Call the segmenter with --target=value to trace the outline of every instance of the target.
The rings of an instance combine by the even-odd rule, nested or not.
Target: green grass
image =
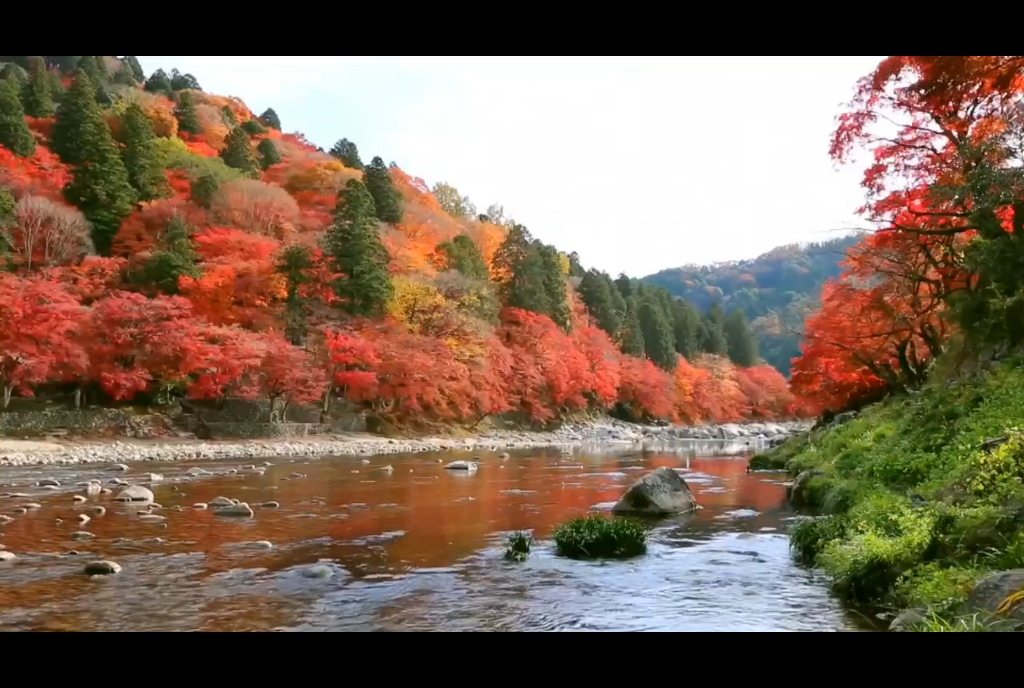
[[[791,543],[795,556],[828,572],[836,592],[847,601],[900,608],[927,608],[936,620],[932,630],[957,631],[980,628],[962,605],[977,581],[992,572],[1024,566],[1024,362],[1018,358],[986,373],[953,382],[937,381],[918,394],[894,398],[869,408],[843,426],[816,430],[754,458],[751,469],[786,467],[793,476],[812,469],[818,473],[800,482],[793,501],[815,517],[800,521],[791,530]],[[984,446],[987,440],[1006,437],[999,447]]]
[[[507,546],[504,557],[506,560],[518,562],[523,561],[528,557],[533,543],[533,539],[529,534],[518,531],[509,536],[507,542]]]
[[[552,536],[559,555],[574,559],[624,559],[645,554],[648,529],[644,523],[634,519],[593,515],[572,520],[556,528]]]

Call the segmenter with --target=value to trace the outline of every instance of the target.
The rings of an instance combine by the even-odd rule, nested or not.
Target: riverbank
[[[323,436],[312,439],[217,441],[202,441],[189,439],[167,440],[64,441],[43,442],[0,439],[0,466],[67,465],[145,461],[165,461],[268,458],[275,456],[367,456],[442,451],[508,451],[537,448],[551,448],[599,450],[600,445],[668,450],[673,446],[691,445],[695,442],[736,445],[738,450],[757,451],[805,431],[811,426],[808,422],[731,424],[699,427],[647,426],[608,419],[589,423],[568,424],[554,432],[488,431],[471,438],[431,437],[411,439],[391,439],[365,433]]]
[[[752,468],[784,467],[795,477],[790,496],[793,505],[817,516],[797,524],[791,534],[795,555],[829,574],[834,591],[846,601],[892,609],[894,630],[1008,630],[1024,626],[1024,552],[1024,361],[1018,358],[985,375],[950,383],[939,381],[916,395],[891,399],[833,425],[795,439],[756,458]]]

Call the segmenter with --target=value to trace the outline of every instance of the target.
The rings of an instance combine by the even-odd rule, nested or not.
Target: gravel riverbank
[[[470,439],[443,437],[408,439],[389,439],[367,434],[356,434],[313,439],[214,441],[184,440],[179,441],[141,440],[104,442],[75,442],[59,443],[0,440],[0,466],[67,465],[145,461],[167,461],[268,458],[276,456],[366,456],[439,451],[503,451],[555,447],[566,449],[585,448],[589,451],[599,451],[603,448],[622,450],[629,447],[659,449],[684,448],[706,443],[713,452],[718,445],[729,445],[738,451],[757,451],[808,429],[811,424],[806,422],[732,424],[695,427],[667,426],[645,426],[610,420],[587,424],[567,425],[554,432],[500,431],[485,433]]]

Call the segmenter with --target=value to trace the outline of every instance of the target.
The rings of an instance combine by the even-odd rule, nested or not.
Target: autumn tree
[[[727,344],[729,358],[737,365],[743,367],[750,367],[756,365],[759,358],[756,341],[748,323],[745,313],[738,309],[730,313],[724,324],[724,334]]]
[[[199,135],[203,133],[203,127],[197,115],[195,102],[192,94],[188,91],[183,91],[177,94],[177,101],[174,111],[174,115],[178,122],[178,126],[179,130],[193,135]]]
[[[363,183],[373,199],[376,217],[383,222],[394,224],[401,222],[403,216],[401,195],[394,187],[391,175],[380,157],[374,157],[370,164],[363,171]]]
[[[353,169],[364,170],[364,165],[360,158],[356,144],[344,138],[336,142],[333,147],[329,150],[329,154],[342,162],[345,166]]]
[[[51,89],[48,70],[42,56],[29,57],[28,76],[23,88],[21,96],[25,114],[34,117],[41,118],[52,117],[55,111],[54,96]]]
[[[1,80],[0,85],[0,145],[4,146],[17,155],[24,157],[34,154],[36,146],[34,137],[25,120],[25,114],[20,100],[15,82],[11,80]]]
[[[458,235],[451,240],[440,243],[436,248],[435,252],[439,269],[444,270],[456,270],[468,277],[474,279],[485,280],[489,278],[489,269],[477,244],[468,235]]]
[[[143,109],[137,103],[128,106],[122,118],[123,124],[120,139],[124,146],[121,152],[129,181],[137,192],[139,201],[150,201],[167,196],[169,191],[152,124]]]
[[[276,112],[271,108],[267,108],[259,117],[260,121],[267,127],[280,131],[281,129],[281,122]]]
[[[170,94],[173,90],[170,78],[163,69],[157,69],[146,80],[144,86],[144,90],[154,93]]]
[[[471,201],[468,196],[462,196],[456,188],[444,182],[439,182],[433,187],[432,192],[443,210],[456,218],[473,217],[477,215],[477,211],[475,206]]]
[[[258,145],[256,150],[259,156],[260,165],[261,169],[265,170],[273,165],[281,162],[281,156],[276,145],[272,139],[263,139]]]
[[[228,135],[224,149],[219,155],[227,166],[241,171],[247,176],[254,178],[258,176],[258,166],[250,144],[249,135],[240,127],[235,127]]]
[[[65,198],[82,211],[93,227],[93,241],[98,252],[103,256],[108,253],[122,220],[130,214],[137,195],[129,182],[128,175],[108,126],[103,119],[90,82],[84,72],[78,71],[58,114],[53,136],[55,145],[60,141],[58,152],[64,160],[74,166],[72,182],[64,189]]]
[[[334,223],[325,236],[325,251],[331,258],[333,270],[339,275],[333,283],[334,292],[343,300],[343,307],[353,315],[376,315],[383,312],[394,291],[388,269],[389,255],[381,240],[378,232],[373,199],[366,187],[357,180],[350,179],[339,195]]]
[[[52,267],[67,263],[91,251],[92,247],[89,224],[79,210],[43,197],[25,195],[14,205],[11,227],[7,229],[0,229],[0,236],[10,248],[16,264],[28,270],[38,267]]]

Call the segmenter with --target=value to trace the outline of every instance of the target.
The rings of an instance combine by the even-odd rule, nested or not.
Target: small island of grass
[[[573,559],[624,559],[645,554],[648,529],[645,524],[634,519],[617,517],[613,518],[597,515],[593,515],[574,519],[556,528],[552,536],[558,554]]]

